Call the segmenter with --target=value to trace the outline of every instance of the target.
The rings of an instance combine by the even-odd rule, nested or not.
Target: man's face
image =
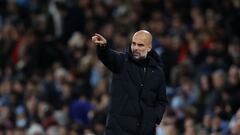
[[[151,49],[151,43],[149,41],[148,37],[146,35],[142,34],[135,34],[132,39],[131,50],[134,58],[137,59],[142,59],[146,58],[147,54]]]

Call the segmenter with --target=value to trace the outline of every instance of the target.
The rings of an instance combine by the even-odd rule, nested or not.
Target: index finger
[[[103,39],[105,38],[101,35],[97,33],[95,33],[95,37],[96,36],[99,38]]]

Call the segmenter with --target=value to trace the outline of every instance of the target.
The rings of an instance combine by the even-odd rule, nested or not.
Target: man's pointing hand
[[[96,35],[92,36],[92,40],[95,45],[106,46],[107,42],[107,40],[101,35],[96,33],[94,34]]]

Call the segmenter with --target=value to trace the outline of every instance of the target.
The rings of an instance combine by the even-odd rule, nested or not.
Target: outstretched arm
[[[96,33],[92,38],[93,43],[97,46],[97,54],[98,58],[102,61],[105,66],[113,72],[116,73],[120,72],[123,66],[124,60],[124,53],[117,52],[111,49],[110,48],[107,44],[107,40],[101,35]]]

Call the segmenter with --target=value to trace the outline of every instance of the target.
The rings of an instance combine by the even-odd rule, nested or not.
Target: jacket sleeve
[[[157,117],[156,124],[160,124],[161,121],[164,113],[165,111],[166,106],[168,103],[166,93],[166,84],[164,76],[164,73],[162,69],[161,68],[162,80],[161,85],[158,90],[157,97],[157,105],[155,109],[156,109],[156,115]]]
[[[98,46],[97,47],[97,54],[98,58],[102,61],[105,66],[114,73],[119,73],[122,69],[124,64],[125,54],[120,52],[115,51],[111,49],[110,48],[108,45],[106,46],[102,46],[104,47]]]

